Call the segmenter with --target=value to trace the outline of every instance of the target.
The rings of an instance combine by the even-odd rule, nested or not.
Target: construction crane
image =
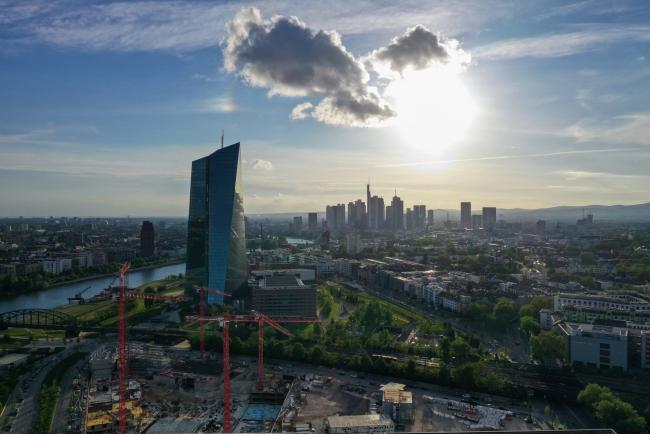
[[[231,433],[231,403],[230,370],[229,331],[229,327],[230,323],[258,323],[258,382],[257,386],[258,390],[263,390],[264,386],[264,362],[263,358],[264,340],[264,326],[268,324],[280,332],[291,337],[291,332],[279,324],[282,323],[312,323],[319,322],[317,318],[297,317],[269,317],[259,312],[252,312],[252,315],[224,315],[213,317],[204,317],[188,316],[184,319],[189,322],[197,321],[210,322],[217,322],[222,329],[224,392],[224,415],[223,432],[227,433]]]
[[[199,311],[200,333],[200,352],[203,359],[205,358],[205,321],[201,320],[206,316],[206,293],[210,292],[216,294],[223,296],[224,297],[231,295],[218,289],[209,288],[204,286],[198,286],[194,285],[193,287],[199,294]]]
[[[91,288],[91,286],[89,286],[85,288],[78,293],[73,296],[75,297],[68,297],[69,304],[70,304],[74,301],[79,301],[80,304],[82,304],[86,301],[85,300],[82,296],[85,292]]]
[[[174,296],[168,296],[127,291],[127,276],[130,266],[129,262],[125,262],[120,268],[117,273],[120,283],[119,295],[117,300],[118,304],[118,389],[119,397],[118,430],[119,434],[126,434],[127,427],[126,412],[126,402],[128,399],[128,358],[126,344],[126,318],[127,320],[126,303],[127,299],[139,299],[161,301],[168,301],[177,302],[183,300],[182,295]]]

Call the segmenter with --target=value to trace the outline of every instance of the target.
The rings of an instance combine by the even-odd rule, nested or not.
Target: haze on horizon
[[[417,202],[436,208],[457,208],[460,200],[471,200],[476,207],[537,208],[561,205],[630,204],[648,202],[650,151],[650,3],[640,0],[518,1],[342,2],[326,6],[316,2],[180,2],[170,1],[98,2],[0,1],[0,216],[82,215],[87,216],[148,215],[187,216],[190,162],[217,149],[223,127],[226,144],[242,142],[246,213],[324,211],[324,205],[364,198],[368,178],[374,193],[389,199],[396,188],[408,207]]]

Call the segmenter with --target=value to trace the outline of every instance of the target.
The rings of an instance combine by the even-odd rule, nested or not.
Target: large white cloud
[[[309,103],[302,103],[295,108],[290,117],[300,119],[310,116],[320,121],[332,124],[364,126],[378,123],[395,115],[389,104],[368,86],[369,76],[363,64],[344,48],[338,33],[331,31],[313,31],[297,18],[276,16],[268,20],[263,19],[259,10],[254,7],[240,10],[228,25],[224,49],[224,66],[227,71],[238,74],[250,85],[268,89],[270,95],[280,95],[294,97],[321,97],[321,102],[314,107]]]

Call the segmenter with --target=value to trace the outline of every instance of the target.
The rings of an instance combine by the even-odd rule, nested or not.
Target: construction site
[[[199,297],[198,316],[184,316],[184,323],[198,328],[200,339],[197,351],[183,338],[164,345],[141,342],[134,337],[127,338],[126,301],[133,298],[177,303],[183,296],[142,294],[128,290],[125,277],[128,267],[127,263],[120,271],[120,289],[116,300],[118,304],[118,339],[107,340],[91,354],[88,367],[85,402],[85,433],[93,433],[262,432],[343,433],[356,432],[431,431],[442,430],[450,432],[472,429],[500,430],[505,429],[534,430],[538,428],[524,411],[517,412],[442,395],[436,396],[427,391],[394,382],[390,379],[308,365],[297,366],[277,361],[264,365],[264,334],[267,327],[289,337],[293,333],[282,324],[307,324],[319,321],[315,318],[268,316],[256,311],[241,315],[227,314],[208,316],[206,312],[206,294],[212,292],[228,297],[223,291],[202,287],[195,287]],[[258,353],[256,358],[238,356],[230,358],[230,325],[257,326]],[[208,325],[221,331],[221,352],[206,351],[206,330]]]

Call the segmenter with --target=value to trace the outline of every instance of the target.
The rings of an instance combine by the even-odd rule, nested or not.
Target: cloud
[[[308,102],[304,102],[299,104],[293,108],[291,113],[290,118],[294,120],[301,120],[311,116],[313,108],[313,104]]]
[[[470,57],[460,48],[457,40],[444,38],[432,32],[422,25],[417,25],[406,31],[404,35],[394,38],[389,45],[374,51],[370,56],[370,60],[374,68],[385,75],[389,72],[401,74],[407,69],[419,70],[426,69],[436,63],[446,64],[452,62],[462,66],[469,63]]]
[[[395,114],[385,101],[368,87],[369,76],[363,64],[358,60],[343,46],[339,34],[334,31],[313,31],[297,18],[276,16],[267,21],[263,19],[259,10],[255,8],[247,8],[240,11],[227,26],[228,33],[223,50],[225,71],[238,74],[248,85],[269,89],[269,96],[278,95],[293,97],[322,96],[322,100],[312,112],[308,111],[309,106],[303,104],[291,114],[303,119],[310,113],[317,120],[333,124],[356,126],[365,126],[390,118]]]
[[[256,159],[251,163],[251,167],[253,170],[257,170],[270,171],[273,169],[273,165],[270,161],[262,159]]]
[[[608,45],[628,41],[650,41],[650,26],[639,25],[614,26],[610,25],[582,25],[578,31],[561,33],[548,34],[530,37],[502,40],[473,49],[474,57],[490,60],[528,58],[553,58],[562,57],[604,48]]]
[[[572,125],[564,130],[565,134],[580,142],[595,142],[617,144],[625,144],[650,145],[650,112],[639,112],[618,116],[608,121],[582,121]]]

